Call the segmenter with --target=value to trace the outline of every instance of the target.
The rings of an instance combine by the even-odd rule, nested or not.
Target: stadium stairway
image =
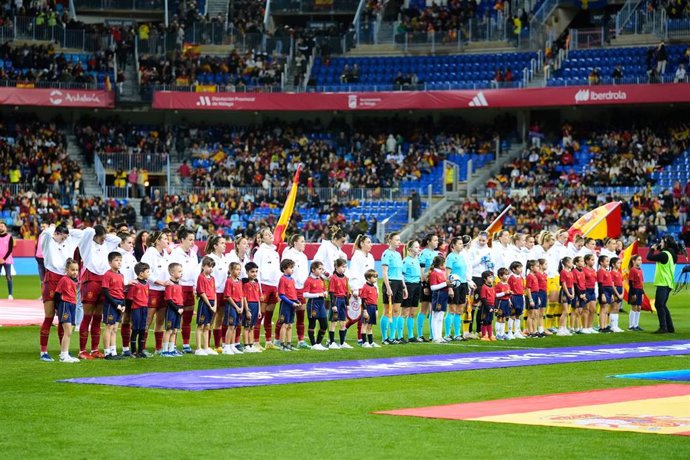
[[[81,168],[83,181],[84,181],[84,191],[86,196],[103,196],[103,190],[99,185],[94,167],[89,163],[79,147],[76,138],[73,134],[67,134],[67,152],[69,157],[77,161]]]
[[[509,149],[502,151],[496,161],[487,163],[469,175],[466,181],[461,181],[456,192],[447,192],[438,200],[431,205],[426,207],[419,219],[405,226],[401,233],[401,239],[404,241],[411,239],[417,232],[425,226],[433,223],[434,219],[442,215],[454,204],[470,196],[474,196],[481,199],[486,193],[486,184],[489,178],[495,176],[503,165],[510,162],[519,157],[525,148],[525,144],[519,143],[512,143]]]

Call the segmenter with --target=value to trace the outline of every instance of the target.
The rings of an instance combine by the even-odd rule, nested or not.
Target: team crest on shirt
[[[158,303],[158,299],[154,297],[150,301],[152,307],[157,307]]]
[[[86,297],[85,295],[87,301],[93,300],[94,296],[94,293],[91,291],[90,291],[86,293]]]

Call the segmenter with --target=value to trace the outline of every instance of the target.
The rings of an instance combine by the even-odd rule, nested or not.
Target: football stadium
[[[0,0],[0,413],[2,454],[10,458],[192,458],[207,455],[229,458],[346,458],[690,458],[690,261],[690,79],[690,1],[677,0]]]

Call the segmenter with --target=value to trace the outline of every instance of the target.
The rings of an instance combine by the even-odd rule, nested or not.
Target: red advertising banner
[[[51,89],[22,89],[11,87],[0,88],[0,105],[33,106],[77,108],[113,108],[115,104],[114,92],[102,90],[87,90],[59,89],[55,88]]]
[[[514,89],[461,90],[457,91],[336,93],[202,93],[158,91],[154,93],[153,108],[165,110],[222,110],[245,111],[306,111],[397,110],[464,109],[543,107],[638,104],[671,103],[690,102],[690,84],[618,85]]]

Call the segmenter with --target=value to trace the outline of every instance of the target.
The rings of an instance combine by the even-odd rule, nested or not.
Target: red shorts
[[[194,287],[192,286],[182,286],[182,289],[183,301],[182,305],[186,307],[194,306],[195,304],[195,300]]]
[[[82,304],[103,304],[105,299],[102,290],[102,286],[103,276],[94,274],[85,269],[81,283],[81,288]]]
[[[261,284],[261,301],[268,304],[277,304],[279,300],[277,286],[272,286]]]
[[[304,296],[304,289],[296,289],[297,297],[297,299],[303,307],[304,305],[305,307],[306,303]]]
[[[149,308],[157,309],[166,308],[165,298],[164,300],[165,295],[165,291],[150,290],[149,291]]]
[[[58,284],[63,275],[62,275],[46,270],[45,272],[42,293],[42,300],[45,302],[49,301],[53,301],[55,292]]]

